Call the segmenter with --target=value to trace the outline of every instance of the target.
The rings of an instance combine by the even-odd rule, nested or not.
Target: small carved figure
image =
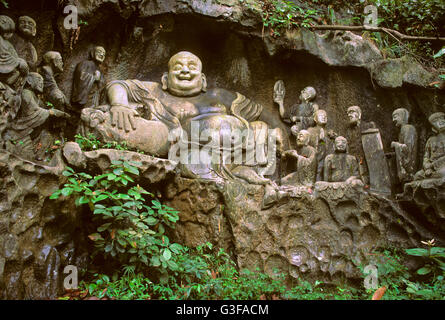
[[[300,99],[301,103],[291,106],[287,113],[284,107],[284,98],[285,94],[284,83],[280,79],[276,84],[274,88],[274,101],[279,105],[279,109],[280,115],[284,122],[290,123],[294,123],[295,128],[294,131],[297,132],[315,125],[313,117],[315,112],[319,109],[318,105],[312,102],[316,96],[316,90],[312,87],[307,87],[302,90],[300,95]]]
[[[356,106],[352,106],[347,109],[347,114],[349,118],[349,127],[347,131],[347,139],[350,144],[350,153],[358,157],[360,175],[363,182],[370,187],[370,191],[381,194],[387,195],[391,195],[391,184],[389,170],[384,151],[380,132],[373,122],[365,122],[361,120],[362,113],[360,107]]]
[[[317,165],[316,158],[316,149],[309,145],[310,137],[310,133],[306,130],[300,130],[297,136],[297,146],[296,150],[288,150],[282,153],[282,158],[295,158],[297,163],[296,168],[296,172],[291,173],[286,176],[282,179],[282,185],[302,185],[311,186],[315,181],[316,169]]]
[[[423,166],[422,170],[418,171],[415,175],[414,179],[417,180],[432,178],[441,178],[445,177],[445,113],[441,112],[436,112],[431,115],[428,120],[432,126],[433,132],[437,134],[433,136],[428,139],[425,148],[425,153],[423,159]]]
[[[104,83],[104,78],[99,69],[100,64],[104,61],[106,52],[104,48],[99,46],[97,46],[91,50],[89,54],[89,60],[83,61],[76,65],[73,77],[73,83],[71,99],[73,110],[73,112],[80,115],[82,109],[88,104],[95,106],[99,105],[99,91]]]
[[[53,51],[48,51],[43,56],[43,66],[41,69],[41,73],[43,77],[44,81],[44,94],[48,101],[54,105],[54,107],[63,111],[67,107],[69,107],[69,102],[67,98],[64,93],[60,90],[58,85],[55,79],[56,75],[63,72],[63,62],[62,57],[59,52]]]
[[[34,71],[36,69],[38,57],[37,52],[32,42],[32,38],[34,38],[37,32],[35,20],[30,17],[26,16],[22,16],[18,18],[18,28],[19,34],[15,33],[11,40],[19,56],[24,59],[27,63],[30,70]]]
[[[417,166],[417,133],[416,128],[412,125],[408,124],[409,116],[408,110],[404,108],[399,108],[393,112],[392,116],[394,124],[400,129],[398,140],[391,143],[391,147],[395,150],[396,163],[399,182],[404,183],[412,180]]]
[[[24,156],[41,160],[42,154],[36,151],[34,147],[41,133],[44,129],[43,125],[46,123],[48,118],[52,116],[58,118],[62,117],[67,118],[70,116],[66,113],[56,109],[49,110],[41,107],[41,102],[38,98],[35,93],[42,93],[44,81],[42,75],[32,72],[28,75],[25,87],[22,91],[22,96],[20,109],[15,119],[10,125],[10,130],[8,130],[8,139],[16,143],[21,142],[18,146],[23,151],[19,152]],[[44,151],[46,148],[40,148],[40,151]]]
[[[308,132],[309,132],[311,136],[309,144],[315,148],[317,152],[317,181],[322,180],[323,176],[323,168],[324,160],[326,156],[331,150],[331,139],[335,134],[330,129],[329,133],[326,129],[326,125],[328,120],[327,114],[325,110],[319,109],[314,114],[313,118],[316,125],[313,127],[308,128]]]
[[[20,59],[14,47],[9,40],[12,38],[15,30],[15,24],[13,20],[7,16],[3,15],[0,15],[0,81],[3,82],[9,86],[14,90],[20,90],[23,86],[29,71],[29,68],[25,60]]]
[[[361,121],[362,113],[360,106],[350,106],[347,110],[347,114],[349,121],[349,126],[347,130],[346,138],[348,142],[349,146],[349,153],[354,155],[358,158],[360,175],[364,182],[367,184],[369,183],[369,175],[362,143],[362,132],[370,128],[375,128],[374,122],[367,123]]]
[[[360,178],[358,163],[355,157],[347,153],[347,146],[348,144],[347,139],[342,136],[340,136],[335,139],[335,152],[326,156],[324,163],[323,181],[330,182],[343,182],[350,183],[353,185],[359,185],[364,186]]]

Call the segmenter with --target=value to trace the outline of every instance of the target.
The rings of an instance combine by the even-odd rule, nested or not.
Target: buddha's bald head
[[[186,51],[181,51],[170,58],[168,65],[169,72],[163,75],[162,79],[163,89],[168,91],[175,96],[193,96],[198,94],[202,91],[206,91],[206,81],[205,76],[202,72],[202,61],[195,55]]]

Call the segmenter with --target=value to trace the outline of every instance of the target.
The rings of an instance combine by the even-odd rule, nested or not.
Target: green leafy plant
[[[123,273],[121,277],[116,277],[112,280],[108,275],[95,273],[93,276],[94,280],[90,282],[82,281],[80,283],[80,290],[92,296],[94,296],[100,299],[104,298],[124,300],[147,300],[151,299],[151,293],[152,281],[141,273],[135,273],[135,269],[134,266],[126,266],[122,267]]]
[[[334,297],[331,294],[323,288],[323,282],[319,281],[316,281],[313,283],[305,280],[299,279],[298,284],[287,291],[285,293],[283,296],[285,299],[294,300],[321,300]]]
[[[418,248],[406,249],[405,251],[408,255],[421,257],[426,260],[426,264],[421,268],[417,270],[417,274],[422,275],[427,275],[432,273],[433,277],[441,275],[445,272],[445,248],[439,247],[434,247],[434,239],[429,241],[422,243],[427,245],[427,249],[422,248]]]
[[[264,1],[263,6],[263,26],[270,28],[274,36],[280,36],[281,30],[293,27],[298,27],[307,28],[314,24],[319,14],[319,10],[310,8],[306,9],[303,8],[291,1],[281,1],[275,0],[273,1]]]
[[[272,277],[256,270],[256,272],[246,270],[238,271],[235,263],[223,249],[213,250],[213,246],[209,243],[193,249],[187,249],[187,255],[182,255],[182,260],[183,272],[175,279],[171,279],[170,286],[174,291],[178,299],[251,299],[270,298],[274,296],[280,296],[285,290],[284,279],[284,275],[279,275]],[[159,287],[154,287],[155,291],[163,290]]]
[[[89,239],[95,243],[96,249],[92,256],[100,255],[109,261],[115,261],[120,264],[133,265],[139,272],[152,267],[160,273],[161,279],[165,279],[169,271],[178,271],[177,258],[184,250],[182,246],[176,243],[171,243],[166,233],[167,229],[172,229],[179,218],[177,211],[162,204],[156,199],[151,200],[151,206],[145,197],[154,197],[151,193],[136,184],[134,179],[140,174],[135,162],[119,161],[113,161],[108,172],[94,177],[87,173],[78,173],[68,167],[62,174],[69,179],[63,188],[54,192],[50,198],[55,200],[61,196],[76,196],[75,205],[88,205],[93,214],[93,220],[97,225],[97,232],[89,235]]]
[[[379,287],[386,287],[386,291],[382,299],[397,300],[408,299],[409,297],[405,292],[407,280],[411,277],[408,268],[401,262],[402,258],[401,253],[396,249],[386,249],[381,252],[374,252],[369,254],[370,258],[370,262],[376,266],[378,271],[378,279]],[[364,277],[368,275],[364,271],[364,264],[358,267],[361,270]],[[368,289],[368,294],[374,293],[374,290]]]
[[[89,133],[85,136],[78,134],[75,135],[75,142],[79,144],[80,148],[84,151],[89,151],[101,149],[113,149],[127,151],[133,151],[144,154],[144,152],[138,149],[130,148],[126,141],[119,142],[115,141],[109,142],[103,142],[96,137],[93,133]]]

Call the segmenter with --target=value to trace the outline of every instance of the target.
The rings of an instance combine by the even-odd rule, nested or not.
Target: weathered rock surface
[[[177,163],[171,160],[158,158],[131,151],[118,150],[112,149],[101,149],[93,151],[83,152],[77,143],[73,142],[67,142],[63,149],[63,153],[68,164],[84,169],[88,168],[88,172],[100,171],[102,172],[109,168],[113,161],[126,161],[133,162],[136,167],[140,170],[140,177],[148,180],[146,182],[153,184],[157,183],[170,177],[175,174]]]
[[[427,88],[431,82],[438,80],[439,71],[435,70],[426,70],[417,62],[407,56],[399,59],[385,59],[373,42],[349,31],[339,31],[313,32],[308,30],[288,31],[283,37],[276,39],[269,35],[265,35],[258,31],[262,23],[261,8],[257,2],[247,0],[244,6],[239,1],[229,0],[218,1],[212,0],[205,1],[195,0],[157,0],[149,1],[127,0],[122,1],[112,0],[105,0],[85,1],[71,0],[72,4],[76,5],[81,16],[90,17],[103,7],[110,6],[125,19],[135,14],[141,19],[170,14],[180,15],[185,14],[207,17],[220,21],[234,23],[245,28],[249,34],[263,38],[268,52],[271,56],[284,48],[297,51],[304,50],[317,57],[329,66],[343,66],[362,67],[367,69],[373,79],[382,87],[395,88],[400,87],[404,84],[411,84]],[[61,30],[62,34],[67,33]]]
[[[108,50],[103,72],[109,80],[120,79],[159,80],[170,56],[180,50],[190,50],[202,56],[209,85],[239,90],[264,105],[268,124],[288,130],[281,120],[272,99],[272,89],[277,78],[289,83],[286,105],[294,104],[302,87],[313,85],[319,93],[318,104],[330,114],[329,128],[342,135],[346,124],[345,109],[354,104],[362,106],[365,120],[374,120],[381,131],[385,149],[395,136],[390,116],[394,108],[403,106],[411,111],[413,120],[419,131],[419,145],[424,145],[428,134],[425,118],[434,110],[442,110],[445,97],[439,90],[425,88],[438,77],[409,58],[385,59],[371,42],[351,32],[329,32],[291,31],[277,39],[261,34],[261,18],[259,10],[248,0],[249,9],[234,0],[204,1],[76,0],[70,2],[76,5],[82,18],[88,21],[77,35],[63,27],[64,16],[51,9],[37,13],[34,9],[22,8],[13,14],[28,14],[36,18],[38,29],[36,44],[39,60],[48,49],[62,51],[66,69],[60,79],[62,89],[69,97],[74,66],[85,59],[90,45],[103,45]],[[229,181],[224,184],[183,178],[177,175],[177,163],[128,151],[104,150],[82,152],[76,143],[67,143],[62,153],[69,165],[93,172],[106,170],[113,160],[139,161],[143,186],[155,186],[165,204],[180,211],[180,220],[175,231],[175,239],[191,247],[209,241],[232,252],[240,267],[259,268],[270,273],[277,269],[287,274],[289,281],[300,276],[328,281],[358,277],[356,265],[366,260],[368,253],[380,246],[410,247],[419,245],[420,240],[435,239],[439,245],[444,245],[445,196],[442,183],[431,185],[412,185],[412,199],[397,201],[353,189],[317,190],[297,190],[263,211],[264,187]],[[55,162],[51,168],[22,160],[6,152],[0,152],[0,299],[53,298],[61,293],[64,265],[86,266],[88,246],[85,225],[87,210],[74,206],[74,199],[48,200],[49,195],[63,183],[63,163]]]
[[[413,202],[420,210],[422,214],[431,226],[435,226],[439,230],[445,233],[445,178],[440,178],[438,179],[429,179],[417,181],[414,181],[405,185],[404,190],[405,201]]]
[[[177,174],[175,163],[127,151],[105,149],[82,153],[82,157],[68,152],[77,149],[76,144],[67,142],[63,152],[70,163],[83,157],[89,172],[98,172],[108,168],[112,160],[124,159],[140,162],[141,182],[144,187],[158,185],[158,195],[163,203],[180,211],[180,219],[174,232],[174,240],[192,247],[208,241],[231,252],[241,268],[260,269],[272,275],[276,270],[285,274],[288,281],[302,276],[332,282],[359,277],[358,264],[366,262],[372,250],[386,246],[407,247],[417,246],[420,240],[435,238],[440,244],[445,242],[440,232],[432,231],[417,221],[415,214],[403,210],[395,201],[348,186],[311,189],[307,187],[287,191],[288,196],[266,209],[262,209],[265,186],[253,185],[238,181],[215,182],[206,180],[184,178]],[[62,293],[63,267],[70,264],[85,268],[87,262],[88,246],[84,214],[82,207],[75,207],[72,199],[49,200],[48,196],[62,184],[64,177],[59,174],[64,167],[45,167],[22,160],[8,153],[2,153],[0,159],[1,184],[0,205],[0,280],[2,284],[1,297],[9,299],[38,298],[53,298]]]
[[[49,195],[58,188],[64,178],[61,174],[64,164],[54,167],[43,166],[23,160],[7,152],[1,151],[0,158],[0,299],[42,299],[55,298],[60,292],[60,287],[63,277],[62,266],[73,264],[82,267],[82,257],[74,244],[78,245],[82,240],[81,221],[72,199],[48,200]]]
[[[383,197],[378,198],[369,193],[352,189],[335,191],[342,193],[341,197],[335,197],[332,191],[300,193],[300,196],[283,199],[278,204],[267,210],[260,210],[259,203],[264,191],[260,188],[238,183],[232,183],[227,186],[226,196],[228,216],[232,230],[236,254],[240,267],[254,268],[256,266],[270,274],[275,269],[288,274],[288,278],[306,277],[330,282],[359,277],[358,265],[367,261],[372,250],[386,246],[407,247],[415,246],[420,239],[429,238],[434,236],[425,229],[416,225],[412,218],[401,210],[398,205]]]

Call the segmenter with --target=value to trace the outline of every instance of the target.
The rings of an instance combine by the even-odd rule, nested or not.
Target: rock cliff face
[[[417,245],[421,239],[433,238],[443,240],[443,233],[431,231],[417,221],[417,217],[405,211],[395,202],[390,199],[351,189],[315,191],[307,189],[292,193],[268,209],[262,209],[265,187],[238,182],[233,182],[222,185],[209,184],[182,178],[177,178],[167,186],[167,203],[181,211],[181,217],[176,233],[177,237],[190,247],[209,240],[227,249],[232,249],[237,260],[239,267],[253,270],[257,268],[270,274],[277,272],[286,274],[288,282],[300,277],[316,279],[328,282],[360,278],[358,266],[370,260],[369,254],[378,247],[412,247]]]
[[[64,266],[72,264],[85,267],[86,257],[82,255],[82,249],[76,247],[82,243],[83,233],[81,227],[81,211],[75,208],[73,201],[69,200],[53,201],[48,199],[49,195],[56,190],[63,180],[62,172],[64,165],[46,167],[22,160],[6,152],[0,152],[1,187],[0,224],[0,296],[4,299],[39,299],[54,298],[60,293],[61,279]]]
[[[157,189],[165,204],[180,211],[180,221],[175,232],[176,240],[190,246],[209,241],[232,252],[240,267],[259,268],[273,274],[277,270],[286,273],[288,281],[302,276],[327,281],[358,278],[356,265],[366,260],[370,251],[382,246],[413,247],[422,240],[435,238],[439,245],[444,245],[444,187],[413,186],[413,199],[400,201],[353,190],[316,191],[312,190],[296,191],[264,210],[262,204],[266,188],[236,181],[222,184],[180,177],[175,163],[131,152],[103,150],[81,153],[75,144],[67,144],[55,163],[45,166],[26,161],[4,151],[0,152],[0,299],[53,298],[60,294],[64,276],[63,268],[70,264],[85,268],[88,262],[88,210],[74,206],[74,199],[48,200],[49,195],[64,183],[63,168],[67,163],[95,173],[108,168],[112,160],[122,157],[142,162],[142,186]],[[205,1],[191,0],[152,0],[144,1],[124,0],[64,1],[76,5],[81,16],[89,24],[81,26],[78,36],[63,28],[62,8],[55,1],[42,4],[19,1],[12,3],[6,14],[14,18],[26,14],[36,19],[38,31],[35,45],[39,58],[49,49],[59,50],[64,57],[65,69],[60,79],[61,87],[69,98],[75,65],[86,58],[91,45],[101,45],[108,49],[103,71],[108,81],[116,79],[135,79],[159,81],[172,54],[182,50],[190,50],[201,57],[210,87],[222,87],[238,91],[263,105],[266,122],[287,132],[286,147],[293,146],[289,127],[282,122],[272,96],[275,81],[282,78],[286,84],[286,105],[295,104],[302,88],[311,84],[318,91],[317,102],[329,115],[328,128],[342,134],[346,125],[345,113],[348,106],[361,105],[364,119],[374,121],[381,132],[385,150],[398,135],[391,122],[391,113],[396,108],[405,106],[411,113],[411,121],[419,131],[419,161],[429,132],[426,118],[432,111],[443,111],[445,96],[442,92],[427,87],[435,75],[408,58],[386,60],[372,43],[350,32],[340,33],[287,32],[281,39],[261,35],[261,16],[254,4],[246,7],[234,0]]]

